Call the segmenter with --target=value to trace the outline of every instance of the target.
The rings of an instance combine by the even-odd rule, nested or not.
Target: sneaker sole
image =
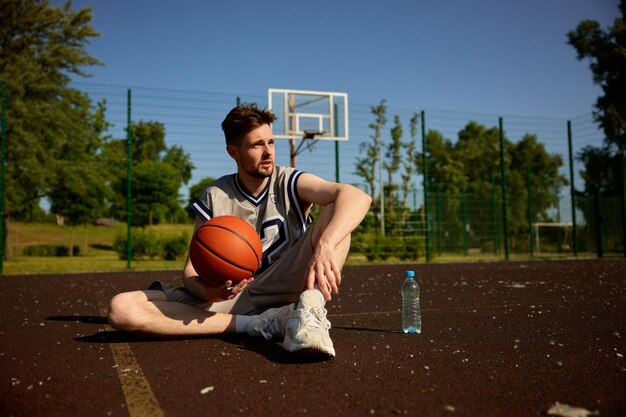
[[[285,335],[283,346],[289,352],[309,357],[320,358],[325,358],[327,359],[335,357],[335,352],[334,348],[330,348],[326,346],[320,342],[311,344],[306,346],[302,344],[295,343],[292,339]]]

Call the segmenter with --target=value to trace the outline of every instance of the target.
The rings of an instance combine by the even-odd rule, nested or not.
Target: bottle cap
[[[415,276],[414,271],[406,271],[405,273],[405,277],[413,277]]]

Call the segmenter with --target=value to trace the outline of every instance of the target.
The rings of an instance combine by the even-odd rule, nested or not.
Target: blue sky
[[[590,112],[600,90],[593,82],[587,61],[576,61],[575,50],[566,43],[566,33],[584,19],[597,19],[605,29],[618,15],[618,0],[536,0],[514,1],[493,0],[363,1],[241,1],[75,0],[74,7],[92,6],[94,11],[93,27],[103,35],[88,47],[91,54],[104,62],[105,66],[89,69],[94,76],[85,82],[265,96],[268,88],[283,88],[347,92],[351,102],[375,104],[385,97],[390,106],[417,107],[484,113],[555,117],[570,117]]]

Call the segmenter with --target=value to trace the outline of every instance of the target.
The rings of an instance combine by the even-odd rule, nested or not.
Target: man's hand
[[[189,277],[197,284],[197,288],[200,288],[202,293],[202,298],[211,302],[216,302],[229,300],[233,298],[253,281],[255,278],[245,279],[234,285],[232,280],[228,280],[222,285],[218,287],[214,287],[206,284],[199,276]]]
[[[331,293],[337,294],[339,290],[338,288],[341,283],[341,272],[336,260],[333,246],[327,244],[322,243],[318,244],[312,257],[312,260],[307,269],[307,279],[306,283],[307,289],[313,289],[315,283],[317,283],[325,299],[328,301],[332,298]]]

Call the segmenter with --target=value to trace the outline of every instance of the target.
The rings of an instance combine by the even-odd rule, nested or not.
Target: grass
[[[120,260],[118,254],[111,248],[117,235],[127,236],[126,223],[119,223],[112,227],[88,225],[76,227],[74,245],[80,246],[80,255],[72,257],[43,257],[23,256],[22,251],[26,246],[46,244],[70,246],[72,231],[71,227],[62,227],[52,224],[9,223],[7,252],[12,258],[3,262],[3,275],[32,274],[50,274],[92,272],[116,272],[129,271],[126,259]],[[184,259],[169,261],[158,259],[142,259],[131,261],[131,271],[169,270],[182,270]],[[435,256],[431,263],[487,262],[504,260],[504,255],[497,256],[485,253],[465,256],[461,254],[445,253],[440,256]],[[166,224],[149,227],[151,231],[158,237],[178,236],[182,233],[192,234],[193,224]],[[518,261],[564,259],[574,258],[569,254],[551,255],[531,257],[527,254],[510,253],[509,261]],[[407,264],[426,263],[422,255],[418,260],[402,261],[393,258],[375,263],[386,264]],[[347,261],[347,265],[369,264],[365,256],[358,254],[351,254]],[[596,258],[595,254],[580,254],[578,258]]]
[[[80,246],[80,255],[72,257],[35,257],[22,255],[23,249],[28,246],[35,245],[59,245],[70,246],[72,231],[72,227],[62,227],[52,224],[9,223],[8,231],[7,254],[11,255],[9,260],[5,260],[3,264],[3,273],[7,275],[26,274],[93,272],[127,271],[127,261],[119,259],[118,255],[112,248],[115,238],[119,235],[126,236],[127,231],[125,223],[119,223],[112,227],[89,225],[75,228],[74,245]],[[182,269],[184,259],[169,261],[158,259],[142,259],[131,261],[131,270],[135,271],[158,270],[173,270]],[[191,235],[194,226],[190,224],[165,224],[165,225],[150,226],[149,230],[159,237],[179,236],[182,232]]]

